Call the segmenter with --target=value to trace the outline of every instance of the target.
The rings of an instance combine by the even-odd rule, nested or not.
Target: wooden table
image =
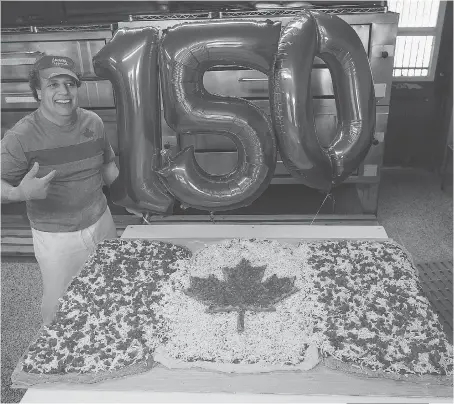
[[[279,372],[257,375],[234,375],[194,369],[172,370],[159,366],[146,373],[90,385],[58,384],[36,386],[27,390],[22,402],[48,403],[61,402],[119,402],[123,403],[140,402],[306,402],[314,403],[323,402],[342,402],[357,403],[390,402],[397,403],[452,402],[453,388],[446,386],[424,386],[419,384],[396,382],[391,380],[360,378],[335,371],[320,365],[306,373]],[[296,243],[301,239],[369,239],[384,240],[388,238],[385,229],[380,226],[315,226],[296,224],[271,224],[243,223],[239,224],[219,223],[157,223],[150,225],[127,226],[121,238],[142,238],[169,241],[185,245],[193,250],[222,239],[235,237],[256,238],[267,238]]]

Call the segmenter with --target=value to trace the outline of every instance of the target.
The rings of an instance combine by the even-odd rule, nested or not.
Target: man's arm
[[[119,171],[116,165],[115,160],[115,153],[108,139],[108,137],[105,131],[104,126],[101,119],[99,117],[103,133],[104,143],[104,163],[101,168],[101,172],[103,180],[106,185],[110,187],[111,185],[119,175]]]
[[[103,165],[101,169],[101,173],[105,184],[108,186],[110,186],[118,176],[119,175],[119,171],[116,165],[115,161],[112,161],[108,163]]]

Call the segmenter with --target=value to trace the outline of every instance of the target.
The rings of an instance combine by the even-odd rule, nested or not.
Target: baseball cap
[[[65,56],[58,56],[46,55],[41,58],[34,63],[34,68],[39,71],[40,76],[46,79],[61,75],[67,75],[73,77],[79,83],[79,79],[76,73],[74,61],[70,58]]]

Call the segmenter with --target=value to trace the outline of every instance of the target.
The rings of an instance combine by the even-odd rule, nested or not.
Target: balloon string
[[[321,209],[328,198],[331,194],[331,188],[327,193],[327,194],[323,201],[314,217],[311,222],[310,224],[311,226],[317,217]]]
[[[153,224],[149,221],[150,215],[149,213],[143,213],[142,218],[143,222],[146,224],[150,225]]]

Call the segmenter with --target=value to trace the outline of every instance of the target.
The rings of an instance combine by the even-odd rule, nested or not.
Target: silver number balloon
[[[155,171],[161,167],[161,148],[162,144],[160,111],[158,55],[159,38],[157,29],[149,27],[137,29],[118,29],[111,41],[92,59],[96,75],[111,80],[115,92],[120,162],[119,177],[111,187],[111,195],[114,202],[119,205],[141,211],[150,211],[160,213],[172,213],[174,199],[161,182]]]
[[[203,76],[205,71],[213,66],[234,65],[255,69],[270,75],[273,60],[280,34],[280,22],[227,21],[218,21],[180,24],[163,32],[160,53],[160,62],[162,73],[164,115],[168,125],[180,135],[201,133],[227,136],[237,145],[238,159],[236,167],[229,174],[217,176],[205,172],[196,161],[193,147],[187,148],[177,155],[170,163],[158,172],[173,195],[187,206],[214,211],[235,209],[249,204],[259,197],[269,184],[275,169],[276,161],[276,142],[271,122],[264,112],[246,100],[230,97],[225,97],[208,93],[203,86]]]
[[[279,151],[284,163],[292,176],[307,186],[323,190],[328,190],[344,181],[362,162],[372,144],[375,126],[375,99],[373,83],[368,57],[358,36],[350,25],[338,17],[317,12],[306,12],[286,25],[281,36],[270,82],[270,88],[272,115],[279,146]],[[311,89],[311,71],[315,55],[324,60],[328,67],[332,77],[337,110],[338,124],[334,139],[328,147],[324,147],[320,144],[315,128]]]

